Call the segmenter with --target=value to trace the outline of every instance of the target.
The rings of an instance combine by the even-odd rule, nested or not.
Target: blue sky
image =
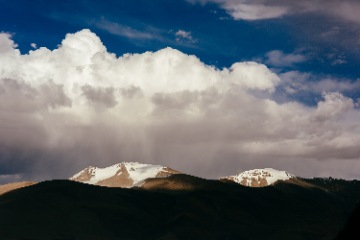
[[[347,131],[356,133],[360,127],[354,123],[359,110],[360,86],[360,19],[358,15],[360,4],[355,0],[328,0],[292,2],[283,0],[272,1],[268,0],[169,0],[97,1],[93,0],[71,1],[14,0],[10,1],[0,0],[0,32],[4,37],[4,46],[12,41],[14,49],[19,49],[23,57],[45,54],[39,50],[43,47],[52,51],[67,45],[62,42],[67,34],[77,33],[84,29],[89,29],[91,34],[84,32],[74,36],[89,38],[98,48],[100,43],[94,40],[94,35],[98,37],[109,53],[119,57],[129,53],[142,55],[148,51],[154,52],[154,60],[164,52],[182,60],[181,54],[196,56],[200,61],[192,64],[201,64],[224,75],[226,71],[235,72],[239,66],[243,72],[243,65],[232,67],[234,63],[256,62],[259,69],[253,71],[259,76],[275,74],[278,80],[272,77],[265,85],[245,85],[250,98],[274,101],[280,108],[288,104],[294,104],[302,109],[309,109],[315,112],[334,111],[325,116],[334,116],[341,113],[351,105],[351,113],[334,120],[330,125],[345,127]],[[337,156],[322,157],[322,153],[310,153],[303,158],[311,158],[318,171],[307,173],[299,162],[286,164],[281,160],[265,165],[275,167],[286,166],[294,172],[304,176],[333,174],[342,177],[360,177],[353,173],[347,174],[347,166],[340,172],[334,171],[341,159],[352,159],[344,165],[354,165],[360,159],[355,150],[349,150],[351,157]],[[22,179],[33,178],[29,170],[16,168],[20,162],[17,151],[26,151],[15,143],[1,143],[4,149],[0,166],[7,166],[3,173],[4,182],[16,176]],[[219,147],[219,152],[211,156],[212,161],[218,164],[220,152],[225,152],[228,158],[226,162],[238,169],[263,166],[262,160],[251,162],[248,153],[234,153],[234,149],[226,151],[230,145]],[[192,171],[189,163],[183,165],[175,161],[181,154],[169,162],[182,170],[206,176],[217,176],[213,167],[207,172],[196,167]],[[16,75],[33,77],[32,72],[27,70],[15,75],[4,65],[2,79],[5,90],[7,78],[33,85],[25,79],[16,79]],[[111,93],[112,85],[94,92],[84,87],[84,94],[95,95],[109,104],[116,101],[107,99],[101,94],[107,91]],[[35,155],[41,158],[54,158],[54,153],[37,149]],[[305,131],[310,133],[305,139],[313,139],[309,130],[299,129],[289,140],[297,140]],[[324,159],[336,162],[328,169],[315,159]],[[325,107],[327,100],[332,107],[339,103],[339,108],[332,109]],[[353,144],[337,146],[345,152]],[[115,158],[110,158],[100,164],[117,162]],[[247,160],[237,162],[234,156],[240,156]],[[223,169],[224,174],[230,173],[231,167]],[[85,166],[88,162],[82,162],[76,166]],[[53,176],[63,176],[63,170]],[[180,51],[163,50],[168,47]],[[261,64],[268,69],[264,72]],[[156,93],[150,100],[155,101]],[[152,134],[148,139],[156,139]],[[158,154],[155,149],[153,158]],[[298,158],[294,152],[293,159]],[[197,158],[189,155],[189,159]],[[280,156],[285,159],[287,154]],[[55,76],[54,72],[48,76]],[[166,164],[165,160],[159,162]]]

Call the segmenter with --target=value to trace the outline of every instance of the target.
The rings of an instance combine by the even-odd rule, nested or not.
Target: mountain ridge
[[[158,178],[165,178],[175,174],[182,174],[182,173],[171,168],[158,165],[145,164],[136,162],[122,162],[108,167],[102,168],[90,166],[77,173],[73,176],[69,178],[71,180],[108,187],[128,187],[126,188],[142,185],[147,179]],[[296,176],[283,171],[281,171],[270,168],[266,168],[262,169],[256,169],[243,172],[232,176],[222,177],[220,179],[226,179],[245,186],[254,187],[262,187],[274,184],[277,181],[285,181],[295,177]]]
[[[171,168],[158,165],[147,164],[136,162],[122,162],[103,168],[90,166],[73,175],[69,180],[95,185],[107,187],[136,188],[152,189],[183,190],[200,189],[203,184],[205,179],[185,174]],[[248,187],[264,187],[273,185],[285,181],[293,184],[311,188],[321,188],[311,183],[304,178],[298,177],[285,171],[281,171],[270,168],[255,169],[242,172],[235,175],[228,176],[217,179],[206,179],[211,180],[223,182],[227,182]],[[36,184],[36,182],[26,182],[12,183],[0,185],[0,195],[6,192],[14,190],[19,187],[25,187],[32,184]],[[328,181],[334,178],[316,178]],[[178,177],[170,177],[174,175],[181,175]]]
[[[359,203],[360,195],[360,182],[325,179],[306,180],[311,184],[320,186],[322,188],[308,188],[285,181],[262,188],[245,187],[231,182],[222,182],[218,180],[208,180],[179,174],[164,178],[188,182],[196,182],[202,186],[197,189],[182,189],[178,190],[133,188],[111,188],[65,180],[56,180],[43,182],[24,188],[18,189],[0,196],[0,239],[77,239],[84,240],[101,239],[105,240],[120,239],[232,239],[258,240],[262,239],[279,240],[297,239],[318,240],[333,240],[344,225],[349,215]]]

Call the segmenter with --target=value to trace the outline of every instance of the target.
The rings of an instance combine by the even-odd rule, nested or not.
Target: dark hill
[[[175,174],[165,178],[151,178],[147,179],[142,183],[140,188],[149,190],[168,191],[166,192],[178,191],[182,191],[207,190],[217,190],[226,191],[237,190],[242,187],[233,181],[223,180],[222,181],[216,180],[208,180],[201,178],[189,175],[183,174]]]
[[[336,239],[337,240],[357,240],[359,239],[360,231],[359,233],[360,214],[360,204],[354,211],[351,215],[347,222],[345,226],[340,232]]]
[[[202,186],[192,190],[168,190],[163,188],[159,190],[108,188],[61,180],[45,182],[10,192],[0,196],[0,239],[82,239],[86,240],[117,239],[258,239],[294,240],[334,239],[360,198],[360,182],[336,182],[338,187],[331,189],[334,184],[321,183],[319,187],[305,187],[292,183],[280,183],[272,187],[258,188],[250,188],[219,181],[211,181],[183,176],[176,176],[170,182],[178,184],[193,185],[200,182]]]

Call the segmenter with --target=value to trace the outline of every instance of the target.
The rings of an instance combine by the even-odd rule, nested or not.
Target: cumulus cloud
[[[353,108],[354,106],[353,100],[345,97],[341,94],[337,92],[334,92],[330,93],[323,93],[324,101],[319,102],[318,107],[315,113],[316,119],[323,121],[326,120],[339,116]]]
[[[268,69],[265,65],[254,62],[236,62],[229,68],[219,69],[205,64],[196,57],[171,48],[139,54],[126,54],[120,57],[108,52],[98,37],[88,29],[72,34],[68,34],[56,50],[40,48],[23,55],[17,50],[9,35],[2,35],[0,46],[5,46],[0,58],[0,175],[2,180],[12,176],[16,179],[39,179],[69,176],[88,165],[105,166],[122,161],[135,161],[166,165],[187,173],[208,177],[217,177],[256,167],[273,167],[287,170],[301,176],[331,174],[336,177],[359,177],[359,164],[346,174],[344,166],[352,166],[359,160],[360,127],[358,120],[360,116],[352,100],[339,93],[326,93],[316,107],[308,107],[296,102],[278,103],[269,97],[281,84],[279,76]],[[305,165],[312,170],[306,172]]]
[[[11,34],[2,32],[0,34],[0,53],[7,53],[5,52],[13,51],[13,49],[17,47],[17,46],[11,38],[12,37]]]

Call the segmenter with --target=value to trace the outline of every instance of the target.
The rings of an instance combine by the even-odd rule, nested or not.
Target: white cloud
[[[189,2],[196,3],[200,3],[204,4],[208,2],[218,3],[224,9],[236,20],[257,20],[277,18],[287,15],[291,15],[306,12],[320,12],[324,14],[342,18],[342,19],[359,24],[360,22],[360,16],[358,13],[360,10],[360,3],[356,0],[320,0],[316,1],[310,0],[295,1],[281,0],[276,1],[266,0],[192,0],[188,0]]]
[[[261,65],[255,62],[242,62],[240,63],[236,63],[231,66],[230,70],[229,79],[232,82],[242,86],[243,88],[248,89],[260,90],[273,91],[276,86],[280,81],[279,77],[275,74],[269,71],[265,65]]]
[[[182,40],[184,39],[190,41],[194,41],[190,31],[189,32],[184,30],[178,30],[175,34],[177,42],[178,41]]]
[[[114,35],[125,37],[131,39],[156,39],[160,37],[155,34],[150,32],[144,31],[140,31],[132,28],[128,26],[123,25],[103,19],[101,20],[96,22],[95,25],[98,28],[106,31]]]
[[[302,54],[294,53],[285,54],[285,53],[279,50],[274,50],[267,53],[266,54],[266,58],[265,63],[271,66],[278,67],[285,67],[292,66],[297,63],[300,63],[306,61],[306,57]]]
[[[325,100],[318,103],[318,108],[317,108],[315,113],[316,119],[324,121],[324,120],[328,120],[338,116],[342,116],[344,112],[350,111],[354,106],[353,100],[345,97],[341,94],[337,92],[333,92],[331,93],[324,93],[323,95],[324,99]]]
[[[14,41],[10,38],[12,37],[11,34],[2,32],[0,32],[0,53],[2,54],[13,50],[14,47],[15,49],[18,45],[14,43]]]
[[[0,54],[0,175],[21,173],[25,177],[65,177],[88,165],[106,166],[119,161],[136,161],[163,164],[188,173],[209,177],[231,174],[234,170],[258,167],[277,167],[303,176],[309,175],[299,164],[300,159],[315,176],[326,172],[331,173],[336,177],[356,177],[360,167],[351,169],[351,176],[337,171],[345,158],[349,164],[359,160],[360,135],[359,112],[354,109],[352,100],[338,93],[327,93],[317,107],[307,107],[297,102],[277,103],[267,95],[281,84],[279,77],[264,65],[253,62],[240,62],[221,70],[205,64],[195,57],[170,48],[139,54],[126,54],[120,57],[108,52],[98,37],[87,29],[73,34],[67,34],[58,49],[52,51],[42,47],[23,55],[15,49],[9,35],[1,41],[12,44],[6,44],[7,54]],[[327,160],[321,165],[316,159]]]
[[[281,85],[289,94],[302,93],[311,93],[320,94],[324,92],[332,92],[351,93],[360,91],[360,79],[354,80],[344,79],[340,79],[334,78],[330,76],[318,76],[310,73],[306,73],[297,71],[290,71],[280,74],[281,81]]]
[[[261,4],[251,4],[239,3],[230,1],[223,3],[223,6],[229,13],[233,18],[237,20],[241,19],[246,20],[254,20],[269,19],[281,17],[287,13],[287,9],[284,7],[272,6],[268,6]]]
[[[35,49],[37,48],[37,44],[35,43],[31,43],[30,46]]]
[[[204,4],[210,2],[219,3],[221,7],[227,11],[235,20],[248,20],[250,21],[255,20],[259,20],[276,18],[281,17],[288,14],[289,10],[287,6],[281,4],[277,5],[267,4],[267,2],[259,0],[260,1],[238,0],[188,0],[189,2],[194,3],[199,3]]]

